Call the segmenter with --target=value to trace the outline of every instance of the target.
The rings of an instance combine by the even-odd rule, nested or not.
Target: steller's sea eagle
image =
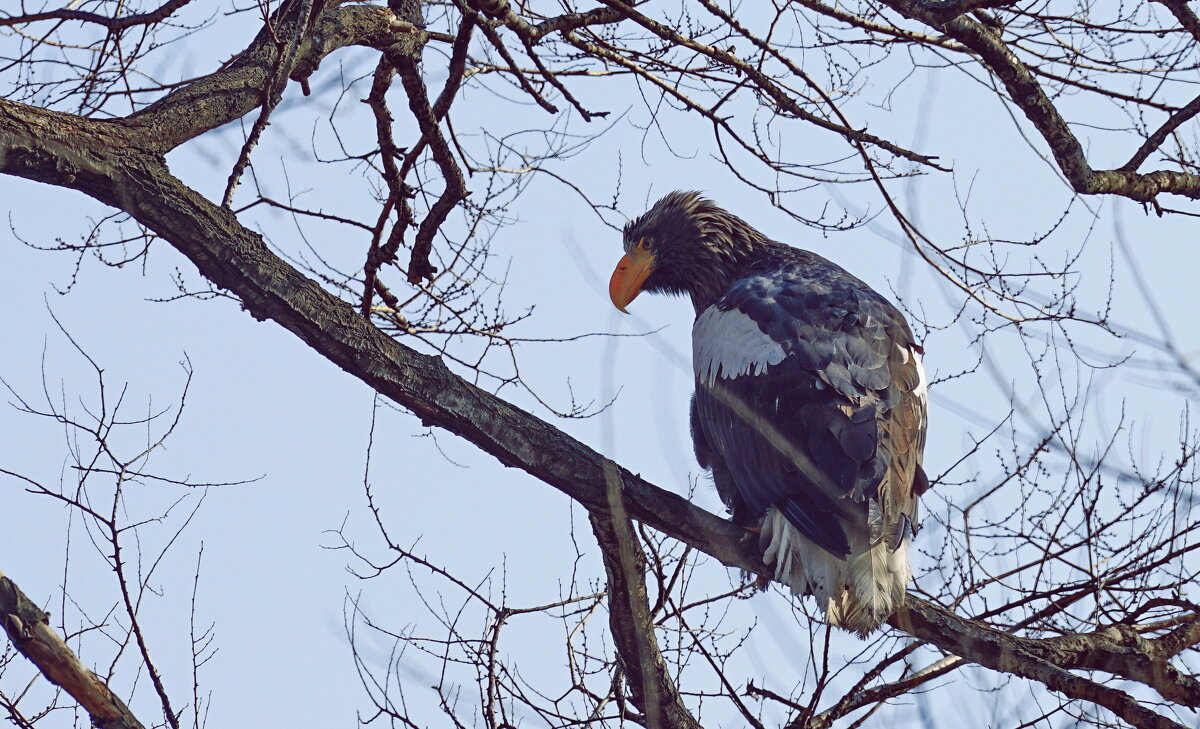
[[[831,624],[866,636],[901,606],[911,573],[907,555],[908,539],[917,531],[918,498],[929,485],[921,466],[926,427],[926,380],[920,359],[921,350],[900,312],[888,300],[837,265],[813,253],[776,242],[695,192],[672,192],[624,228],[624,251],[610,282],[610,298],[621,311],[642,291],[690,296],[696,313],[692,334],[695,387],[690,416],[696,458],[711,476],[735,523],[757,531],[765,560],[796,595],[814,594]]]

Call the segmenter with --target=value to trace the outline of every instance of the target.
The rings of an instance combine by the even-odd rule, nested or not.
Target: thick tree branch
[[[126,122],[138,132],[139,147],[164,153],[199,135],[242,117],[262,105],[264,88],[280,66],[280,58],[287,48],[281,48],[269,27],[264,27],[247,49],[217,71],[175,91],[129,117]],[[453,36],[428,32],[412,23],[400,20],[386,8],[373,5],[353,5],[342,7],[327,7],[316,18],[291,60],[282,67],[283,77],[301,81],[311,75],[327,55],[346,46],[365,46],[389,52],[413,52],[429,40],[453,42]],[[293,27],[292,22],[302,22],[303,3],[289,3],[271,19],[274,27]]]
[[[1179,670],[1166,659],[1178,652],[1171,644],[1143,638],[1129,625],[1114,625],[1089,634],[1073,635],[1026,642],[1028,649],[1033,653],[1064,667],[1104,671],[1141,683],[1154,689],[1165,699],[1193,708],[1200,708],[1200,680]],[[1195,622],[1184,628],[1195,646],[1197,638]]]
[[[945,23],[968,13],[978,10],[1016,5],[1016,0],[913,0],[914,3],[922,8],[924,12],[935,18],[939,19],[941,23]]]
[[[419,94],[424,97],[434,122],[440,123],[448,113],[457,96],[466,72],[467,59],[474,28],[477,22],[471,15],[464,15],[460,20],[458,29],[447,65],[447,77],[439,96],[432,104],[428,106],[428,93],[423,87]],[[404,162],[398,173],[399,179],[405,179],[415,166],[423,150],[428,146],[429,142],[424,133],[424,127],[420,127],[423,135],[409,148],[404,156]],[[403,58],[393,58],[389,61],[389,57],[401,51],[419,65],[422,59],[422,47],[413,47],[407,51],[393,47],[384,53],[383,62],[388,62],[395,71]],[[424,109],[420,115],[414,114],[419,117],[426,115]],[[420,18],[410,18],[411,22]],[[465,9],[464,13],[472,12]]]
[[[1140,174],[1128,169],[1093,171],[1079,141],[1032,73],[1001,38],[1001,31],[960,15],[948,21],[929,6],[937,4],[918,0],[885,0],[885,4],[908,17],[918,20],[945,33],[974,52],[1004,86],[1010,99],[1022,111],[1049,146],[1056,163],[1073,189],[1082,194],[1115,194],[1146,203],[1161,193],[1172,193],[1200,200],[1200,176],[1163,170]]]
[[[636,706],[643,712],[648,726],[654,729],[700,729],[700,725],[685,707],[660,651],[650,613],[645,583],[645,555],[624,508],[620,476],[617,465],[608,460],[605,464],[608,481],[608,503],[606,508],[594,508],[589,511],[590,523],[601,550],[607,578],[611,633]]]
[[[1198,41],[1200,41],[1200,18],[1196,14],[1188,5],[1186,0],[1150,0],[1162,5],[1170,10],[1183,27]]]
[[[611,24],[625,19],[625,15],[619,11],[606,7],[598,7],[588,11],[567,13],[547,19],[535,26],[531,26],[523,38],[531,43],[537,43],[545,35],[558,31],[565,31],[576,30],[587,26]]]
[[[427,424],[440,426],[466,439],[509,466],[519,467],[592,510],[608,509],[612,465],[593,450],[550,425],[452,374],[439,358],[422,355],[388,337],[343,302],[272,253],[257,234],[244,227],[230,211],[218,207],[171,176],[158,156],[120,142],[124,129],[119,123],[97,122],[0,100],[0,172],[74,189],[127,212],[187,256],[208,280],[238,296],[253,317],[276,321],[322,355],[375,390],[412,411]],[[1162,667],[1152,659],[1165,658],[1169,647],[1140,664],[1098,638],[1095,634],[1079,636],[1080,646],[1072,648],[1068,639],[1037,640],[1014,637],[910,596],[907,607],[889,621],[892,625],[971,662],[1043,683],[1063,695],[1101,704],[1137,727],[1174,727],[1179,725],[1141,706],[1127,694],[1070,673],[1071,668],[1112,671],[1138,681]],[[627,514],[730,565],[768,575],[759,553],[741,529],[624,470],[618,469]],[[1172,690],[1156,681],[1150,684],[1165,695]]]
[[[270,252],[260,236],[241,225],[234,214],[219,207],[175,179],[157,158],[125,144],[119,125],[85,120],[0,99],[0,172],[76,189],[130,214],[185,254],[211,282],[236,294],[253,317],[275,320],[331,361],[428,422],[466,438],[507,465],[522,468],[590,508],[608,503],[603,457],[548,424],[454,375],[439,358],[423,355],[395,341],[359,316],[352,308]],[[627,509],[631,516],[708,553],[729,566],[766,572],[756,550],[739,542],[744,531],[622,469]]]
[[[143,729],[143,725],[136,719],[122,700],[116,696],[98,676],[84,666],[59,635],[49,626],[47,614],[36,606],[9,578],[0,573],[0,621],[16,649],[33,663],[46,678],[75,698],[88,713],[94,726],[104,729]]]
[[[1103,706],[1135,727],[1153,729],[1182,729],[1182,725],[1148,709],[1126,692],[1105,686],[1069,672],[1070,668],[1098,668],[1088,664],[1085,655],[1068,650],[1056,654],[1055,649],[1063,649],[1062,639],[1042,640],[1020,638],[968,620],[927,602],[915,600],[909,594],[905,606],[888,620],[889,624],[933,643],[947,652],[983,666],[1036,681],[1065,696]],[[1103,649],[1096,641],[1088,641],[1088,636],[1068,636]]]

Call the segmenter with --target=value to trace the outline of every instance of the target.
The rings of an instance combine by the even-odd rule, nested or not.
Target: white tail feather
[[[796,596],[811,593],[824,608],[829,623],[864,636],[872,632],[903,603],[906,587],[911,577],[907,552],[908,540],[904,539],[895,551],[890,551],[884,540],[871,547],[864,539],[851,536],[851,557],[840,559],[818,546],[802,534],[777,509],[769,509],[761,523],[760,541],[766,562],[774,566],[777,580],[789,585]]]

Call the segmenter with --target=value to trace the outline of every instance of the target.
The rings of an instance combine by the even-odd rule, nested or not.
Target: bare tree
[[[215,484],[157,474],[149,464],[176,430],[184,410],[192,375],[189,363],[183,362],[184,384],[176,404],[157,410],[151,401],[140,414],[129,396],[129,384],[114,389],[103,368],[64,331],[67,340],[95,377],[93,394],[74,403],[63,391],[57,399],[44,371],[42,396],[35,401],[2,381],[19,413],[59,424],[63,428],[70,464],[61,482],[52,485],[0,466],[0,473],[16,481],[26,492],[65,505],[69,513],[66,541],[74,534],[93,550],[68,549],[63,567],[63,589],[55,623],[8,577],[0,573],[0,595],[6,631],[15,649],[58,689],[32,714],[21,707],[31,700],[27,671],[14,671],[26,685],[19,694],[0,693],[0,702],[15,725],[29,728],[59,713],[76,713],[72,703],[60,694],[65,690],[99,727],[143,727],[113,687],[117,675],[146,676],[167,724],[178,727],[183,710],[172,708],[172,700],[160,676],[141,617],[143,602],[159,588],[164,560],[203,503],[205,490]],[[194,589],[191,628],[192,685],[199,690],[199,671],[212,655],[211,626],[196,625]],[[68,610],[75,584],[90,584],[96,572],[111,572],[114,578],[97,603]],[[86,668],[69,644],[88,645],[92,665],[108,664],[98,673]],[[190,713],[197,727],[206,703],[193,694]],[[193,586],[198,587],[202,548],[198,551]],[[166,533],[149,533],[158,525],[170,526]],[[81,622],[72,626],[68,621],[76,611]],[[173,487],[165,492],[147,487],[155,485]],[[5,661],[4,675],[14,668]]]
[[[364,547],[343,530],[337,543],[363,578],[403,573],[428,607],[427,623],[397,626],[349,595],[345,623],[357,650],[366,636],[392,645],[385,672],[356,653],[372,720],[425,727],[439,712],[455,725],[634,723],[649,727],[702,726],[721,716],[752,726],[855,726],[928,694],[1018,682],[1037,699],[996,714],[997,725],[1193,725],[1200,702],[1194,647],[1200,642],[1194,498],[1200,437],[1184,412],[1176,445],[1129,456],[1131,422],[1096,417],[1103,372],[1140,367],[1186,402],[1200,391],[1190,351],[1164,320],[1131,242],[1116,234],[1107,271],[1096,274],[1098,204],[1123,197],[1160,216],[1193,217],[1200,193],[1194,81],[1200,20],[1181,0],[1120,4],[994,0],[897,0],[842,5],[796,0],[749,8],[705,0],[663,4],[540,5],[488,0],[358,2],[295,0],[215,7],[182,0],[156,5],[89,0],[55,7],[27,3],[1,11],[0,172],[76,191],[107,208],[76,240],[49,243],[14,224],[14,234],[32,245],[117,267],[140,263],[165,242],[198,272],[177,275],[178,297],[233,298],[255,319],[275,322],[388,401],[567,495],[588,519],[575,536],[579,558],[598,546],[604,574],[565,574],[554,602],[510,603],[502,572],[480,582],[459,577],[391,528],[367,473],[364,484],[381,551]],[[510,313],[504,263],[492,243],[536,207],[535,180],[559,184],[613,229],[642,202],[620,197],[622,164],[599,176],[585,154],[620,125],[685,157],[679,138],[697,139],[739,187],[760,193],[798,224],[831,236],[881,228],[913,258],[925,291],[896,291],[923,337],[966,334],[972,350],[940,383],[1010,381],[995,359],[1001,347],[1026,354],[1031,398],[1011,390],[1006,413],[946,402],[977,427],[926,497],[925,572],[885,632],[861,647],[835,637],[798,603],[796,624],[810,650],[796,676],[746,679],[744,600],[766,586],[768,570],[743,530],[634,474],[519,405],[570,418],[594,413],[609,401],[601,395],[558,405],[522,367],[527,343],[576,341],[590,333],[540,330],[527,309]],[[142,724],[204,724],[199,670],[210,650],[203,622],[192,622],[193,695],[179,700],[162,683],[138,624],[138,594],[151,584],[121,543],[141,522],[126,515],[122,483],[156,477],[139,465],[172,428],[126,456],[108,445],[119,407],[74,415],[50,398],[39,406],[14,389],[17,409],[86,434],[96,453],[75,453],[80,483],[61,488],[4,468],[15,486],[68,504],[115,573],[121,627],[108,671],[90,671],[68,656],[73,631],[102,630],[107,618],[57,630],[8,578],[0,577],[0,614],[13,645],[102,726],[139,725],[111,687],[118,669],[146,676],[163,714]],[[912,106],[917,77],[982,90],[993,106],[960,116],[991,125],[999,109],[1059,179],[1066,203],[1057,218],[1014,228],[1021,201],[978,212],[971,181],[918,130],[943,108]],[[565,669],[549,679],[520,670],[507,637],[531,624],[560,631]],[[32,710],[6,653],[0,701],[17,727],[49,723],[69,702],[57,695]],[[167,165],[186,152],[219,158],[222,179],[206,196]],[[915,181],[944,180],[936,205],[960,221],[955,236],[920,222]],[[263,161],[262,148],[274,134],[308,158],[303,174]],[[438,678],[422,700],[395,667],[410,656]],[[313,199],[340,185],[362,186],[356,210],[332,209]],[[1139,306],[1151,310],[1149,328],[1124,317]],[[197,73],[170,62],[184,48]],[[110,478],[104,510],[93,483]],[[209,49],[232,43],[228,61]],[[514,254],[534,265],[537,248]]]

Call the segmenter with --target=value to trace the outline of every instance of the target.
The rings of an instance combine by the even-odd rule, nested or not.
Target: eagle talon
[[[768,590],[772,582],[770,578],[743,570],[741,574],[744,585],[748,589],[743,593],[738,595],[738,599],[747,599]]]
[[[741,547],[751,549],[758,553],[758,547],[762,530],[761,526],[742,526],[743,532],[738,539],[738,545]]]

